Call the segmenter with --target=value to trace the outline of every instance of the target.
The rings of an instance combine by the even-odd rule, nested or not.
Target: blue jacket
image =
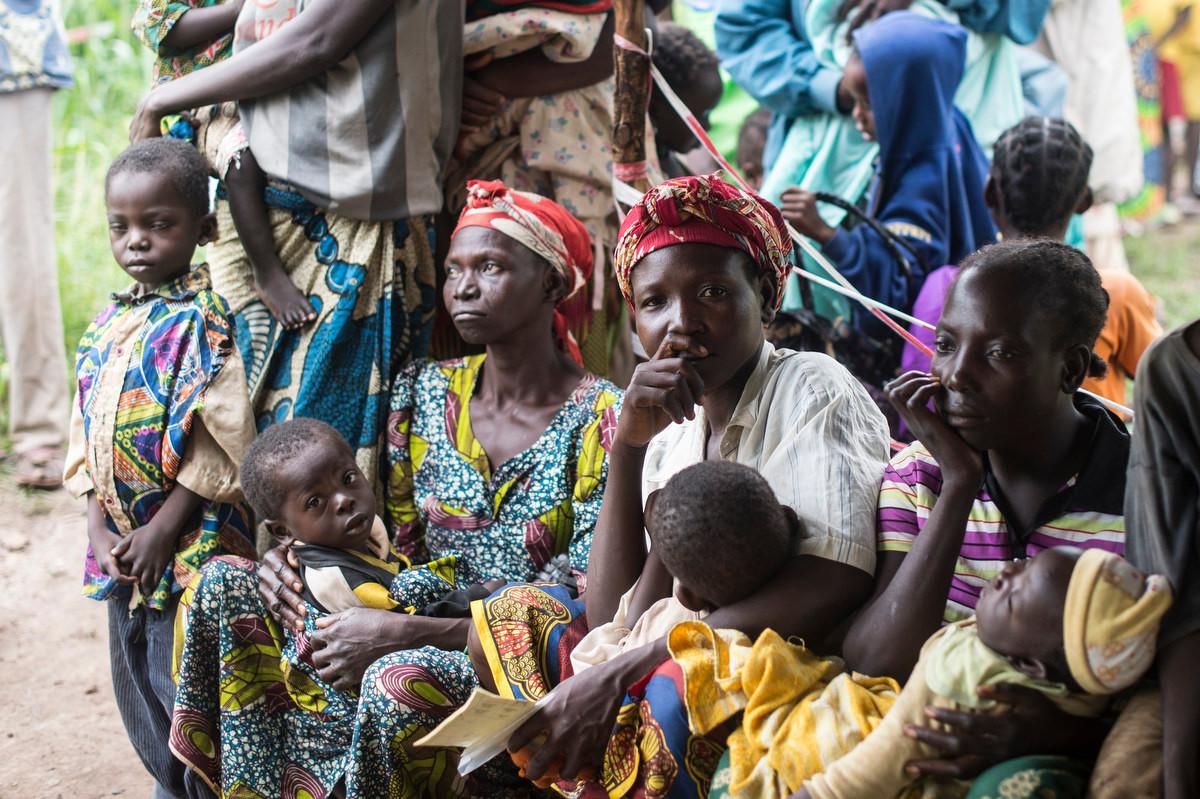
[[[864,64],[879,149],[878,175],[870,209],[872,215],[916,250],[922,263],[911,263],[914,275],[908,277],[880,235],[866,225],[840,229],[823,250],[862,293],[893,306],[908,309],[923,283],[925,272],[949,263],[957,263],[978,248],[995,240],[996,232],[983,198],[989,166],[965,116],[953,104],[966,59],[966,35],[961,27],[909,12],[894,12],[854,33],[854,40]]]
[[[841,69],[832,69],[816,60],[804,26],[804,15],[808,0],[719,0],[715,26],[717,51],[722,64],[736,82],[774,114],[764,157],[764,166],[773,162],[791,120],[795,117],[820,111],[836,113],[836,88],[841,76]],[[983,33],[1002,33],[1020,44],[1030,43],[1037,37],[1051,0],[1025,0],[1011,3],[1007,0],[941,0],[958,13],[964,27]]]

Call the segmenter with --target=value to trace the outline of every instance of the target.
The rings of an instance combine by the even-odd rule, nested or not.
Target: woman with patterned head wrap
[[[887,424],[858,383],[836,362],[822,354],[777,350],[764,340],[764,327],[778,308],[790,262],[790,242],[777,208],[711,174],[672,179],[650,190],[623,222],[614,257],[617,279],[633,314],[641,343],[652,358],[635,370],[616,432],[607,489],[593,544],[585,602],[572,602],[555,589],[508,586],[474,608],[478,640],[471,643],[477,669],[504,694],[533,700],[558,683],[544,706],[510,741],[531,780],[554,775],[566,781],[593,773],[601,784],[584,787],[617,796],[646,785],[667,796],[704,796],[725,741],[689,733],[678,667],[669,659],[664,634],[676,622],[700,617],[676,600],[671,579],[646,542],[643,517],[644,499],[685,467],[704,460],[731,460],[758,469],[783,503],[796,511],[806,529],[777,577],[751,597],[712,612],[711,624],[755,635],[766,627],[819,642],[868,595],[874,570],[874,499],[887,455]],[[577,644],[566,631],[586,605],[589,633]],[[754,547],[754,531],[747,529],[744,546]]]
[[[451,361],[414,363],[401,372],[392,386],[388,439],[386,511],[397,547],[416,564],[453,555],[456,582],[547,580],[583,589],[591,541],[607,477],[607,462],[622,391],[582,369],[560,308],[585,282],[592,267],[592,241],[581,223],[556,202],[493,182],[472,182],[445,261],[444,303],[463,339],[485,351]],[[320,775],[327,790],[344,774],[348,795],[494,796],[504,788],[505,772],[489,768],[463,779],[456,774],[456,753],[440,750],[413,751],[410,745],[466,699],[477,682],[464,651],[468,619],[409,616],[360,608],[322,618],[312,634],[312,661],[322,678],[340,690],[361,689],[352,742],[346,738],[333,766]],[[201,691],[203,669],[245,646],[232,619],[274,615],[286,624],[303,628],[303,605],[292,588],[299,583],[292,554],[280,549],[265,554],[260,587],[252,571],[223,563],[204,579],[201,604],[210,609],[201,623],[193,620],[185,647],[179,706],[221,746],[220,783],[227,792],[239,781],[263,795],[280,795],[279,786],[269,781],[293,773],[303,753],[255,748],[256,758],[246,758],[250,745],[286,719],[292,725],[300,711],[269,702],[231,712],[215,693]],[[331,726],[316,713],[308,713],[300,730],[307,740],[330,742]]]

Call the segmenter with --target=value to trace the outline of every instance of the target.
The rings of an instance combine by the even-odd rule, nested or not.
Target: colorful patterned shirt
[[[417,563],[454,554],[463,584],[491,579],[530,580],[557,554],[568,553],[573,570],[584,572],[607,478],[609,453],[623,393],[609,382],[587,374],[535,443],[494,469],[471,428],[470,403],[487,356],[482,354],[455,360],[413,363],[398,376],[393,387],[387,434],[389,479],[387,506],[399,549]]]
[[[153,68],[153,79],[155,84],[170,81],[223,60],[232,53],[233,37],[232,29],[225,35],[207,44],[187,49],[170,48],[163,43],[174,26],[184,14],[193,9],[222,5],[227,0],[190,0],[183,2],[172,0],[140,0],[131,23],[134,33],[157,56]]]
[[[207,266],[201,266],[150,294],[135,297],[131,291],[113,295],[114,302],[98,315],[81,339],[76,354],[77,391],[64,485],[78,497],[94,491],[110,530],[124,537],[151,521],[175,486],[180,484],[206,499],[192,525],[181,531],[175,559],[146,603],[153,608],[163,607],[173,593],[188,587],[211,556],[230,553],[254,557],[252,520],[238,484],[238,467],[255,431],[242,364],[225,301],[211,290]],[[118,585],[99,568],[89,545],[85,562],[84,595],[99,600],[108,599]]]
[[[983,587],[1012,559],[1030,557],[1045,549],[1064,546],[1097,548],[1123,555],[1125,544],[1124,503],[1125,475],[1130,449],[1130,437],[1122,422],[1092,399],[1077,394],[1076,406],[1093,424],[1090,453],[1084,467],[1041,507],[1028,531],[1011,528],[1006,520],[1013,516],[995,476],[985,462],[985,478],[970,511],[943,619],[947,624],[971,617]],[[943,486],[941,469],[925,447],[918,442],[895,454],[884,474],[879,497],[877,529],[879,551],[909,553],[914,541],[926,524]]]
[[[0,0],[0,94],[37,88],[60,88],[72,85],[72,68],[61,24],[50,0]]]

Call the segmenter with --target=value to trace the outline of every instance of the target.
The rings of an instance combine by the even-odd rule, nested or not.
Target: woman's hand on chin
[[[617,673],[611,673],[605,664],[593,667],[564,681],[554,688],[543,706],[513,734],[508,743],[508,750],[514,753],[528,747],[531,753],[522,775],[531,782],[546,776],[555,779],[591,779],[598,775],[606,747],[625,693]]]
[[[617,440],[624,445],[634,448],[646,447],[655,436],[673,422],[678,423],[695,417],[695,406],[700,400],[705,388],[702,380],[688,359],[678,356],[677,352],[687,350],[668,333],[650,360],[637,366],[626,393],[617,431]]]
[[[888,398],[917,440],[923,444],[937,462],[947,482],[955,483],[973,492],[977,490],[983,478],[982,454],[971,446],[937,414],[929,409],[929,404],[942,390],[941,383],[931,375],[915,371],[909,371],[884,386]]]

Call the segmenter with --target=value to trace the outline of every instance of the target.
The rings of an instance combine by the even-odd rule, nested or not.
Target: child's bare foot
[[[317,316],[315,309],[278,264],[274,264],[269,268],[255,268],[254,273],[255,288],[260,298],[283,327],[288,330],[297,329],[315,320]]]

